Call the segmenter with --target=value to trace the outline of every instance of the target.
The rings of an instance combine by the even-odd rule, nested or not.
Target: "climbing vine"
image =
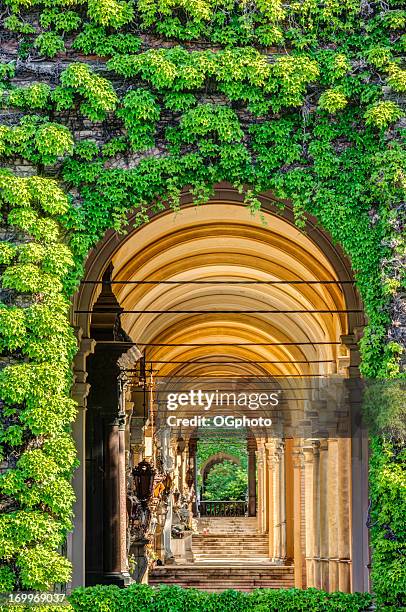
[[[406,14],[397,0],[383,4],[344,0],[285,2],[268,0],[5,0],[4,36],[7,45],[0,71],[3,124],[0,128],[0,152],[5,168],[0,175],[2,227],[0,333],[0,395],[2,402],[0,440],[4,472],[0,476],[0,588],[44,588],[69,578],[69,563],[57,552],[71,526],[73,493],[69,483],[74,465],[74,451],[69,432],[75,409],[69,397],[71,363],[76,345],[67,317],[69,300],[80,278],[87,253],[108,229],[124,230],[130,210],[138,224],[147,223],[154,211],[179,207],[181,190],[190,189],[197,203],[206,201],[216,183],[226,180],[240,191],[253,214],[260,213],[259,193],[271,190],[279,202],[291,201],[299,228],[303,228],[306,214],[313,215],[350,257],[368,320],[361,346],[364,377],[398,377],[402,355],[401,337],[390,333],[398,314],[402,277],[402,202],[406,153],[401,146],[402,96],[406,88],[406,72],[403,67]],[[373,583],[379,605],[398,607],[404,594],[405,564],[397,561],[405,551],[406,534],[398,518],[405,509],[403,456],[395,439],[374,438],[371,472]],[[28,71],[30,83],[21,83]]]

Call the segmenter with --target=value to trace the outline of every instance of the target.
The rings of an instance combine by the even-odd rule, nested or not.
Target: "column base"
[[[87,573],[86,578],[86,586],[107,585],[113,584],[122,588],[127,586],[133,582],[129,573],[125,572],[111,572],[102,574],[96,573]]]
[[[148,560],[146,554],[145,548],[149,541],[148,539],[141,539],[133,542],[130,547],[130,557],[132,558],[134,566],[133,570],[131,572],[131,578],[133,582],[143,583],[146,578],[148,570]]]
[[[288,562],[287,558],[283,558],[280,557],[276,558],[272,558],[271,560],[273,564],[282,566],[286,566],[288,563]]]

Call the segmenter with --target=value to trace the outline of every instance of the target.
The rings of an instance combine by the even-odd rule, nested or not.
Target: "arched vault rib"
[[[199,343],[207,346],[147,347],[147,361],[191,361],[185,364],[175,363],[156,364],[156,370],[165,375],[223,373],[237,370],[242,373],[275,375],[322,374],[334,372],[339,348],[334,344],[316,345],[291,343],[336,342],[349,331],[347,314],[319,314],[312,310],[342,310],[355,307],[356,301],[346,289],[337,284],[242,284],[241,281],[293,281],[336,280],[349,278],[345,263],[335,257],[334,264],[316,243],[285,219],[265,212],[266,226],[249,215],[246,209],[233,203],[219,202],[196,208],[188,207],[175,217],[171,212],[154,218],[152,222],[134,231],[118,245],[110,238],[101,246],[100,259],[109,251],[113,252],[114,278],[129,281],[139,280],[206,281],[206,284],[140,284],[114,285],[114,291],[124,310],[151,310],[166,311],[162,314],[130,313],[122,315],[122,322],[126,330],[140,346],[157,343],[177,345]],[[304,310],[301,314],[243,313],[239,310]],[[174,314],[172,310],[234,310],[233,314],[218,313]],[[209,359],[221,361],[240,361],[235,365],[198,363]],[[87,295],[93,301],[97,292],[86,289],[80,297]],[[220,280],[228,283],[219,285],[209,283]],[[265,343],[280,343],[280,346],[264,346]],[[91,262],[88,268],[90,275],[95,268]],[[279,363],[259,364],[262,360]],[[336,253],[331,245],[328,255]]]
[[[244,284],[240,281],[332,280],[336,278],[330,263],[308,238],[281,220],[268,216],[268,227],[232,218],[230,206],[220,206],[211,211],[211,219],[196,219],[196,211],[188,210],[177,219],[177,228],[173,228],[170,218],[140,229],[131,249],[127,243],[114,257],[115,277],[124,280],[159,280],[184,281],[179,284],[147,284],[118,286],[115,293],[125,310],[163,311],[159,314],[127,313],[121,319],[126,330],[138,343],[158,341],[164,336],[166,342],[186,344],[192,338],[212,337],[212,345],[197,347],[149,347],[146,360],[154,363],[154,369],[162,375],[217,372],[219,368],[230,373],[236,369],[259,374],[258,364],[262,373],[281,375],[321,373],[332,371],[331,364],[338,354],[334,345],[317,352],[297,349],[294,356],[286,347],[244,346],[218,346],[218,342],[230,337],[230,322],[233,323],[233,336],[249,335],[254,343],[256,337],[270,336],[268,329],[272,326],[272,337],[283,337],[290,341],[302,336],[311,341],[335,339],[345,332],[345,318],[341,314],[313,314],[312,310],[338,310],[346,308],[344,297],[338,285]],[[250,310],[301,310],[304,314],[240,313]],[[171,313],[175,310],[206,311],[225,310],[236,311],[232,314],[211,312],[194,314]],[[206,284],[188,284],[187,281],[205,281]],[[205,363],[208,359],[218,364]],[[213,284],[221,279],[222,285]],[[226,361],[237,362],[227,365]]]

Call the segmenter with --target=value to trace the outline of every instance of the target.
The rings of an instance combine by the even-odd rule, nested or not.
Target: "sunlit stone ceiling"
[[[116,252],[113,258],[115,280],[162,281],[180,281],[172,284],[126,284],[113,286],[118,300],[125,311],[165,311],[161,313],[123,313],[122,326],[142,350],[144,345],[167,344],[175,346],[146,346],[146,359],[161,376],[284,375],[330,374],[336,372],[340,347],[333,344],[289,345],[304,342],[337,342],[347,331],[346,314],[309,312],[315,310],[343,310],[346,305],[340,284],[245,284],[240,281],[296,281],[339,280],[329,260],[310,238],[282,218],[264,212],[264,221],[251,215],[245,207],[222,203],[212,203],[198,207],[187,207],[177,214],[169,213],[158,217],[132,234]],[[299,310],[305,313],[272,313],[271,310]],[[235,312],[259,309],[267,312],[253,313]],[[172,312],[178,310],[211,312],[181,313]],[[207,281],[203,284],[189,284],[184,281]],[[206,346],[181,346],[185,344],[202,344]],[[283,343],[275,347],[269,343]]]

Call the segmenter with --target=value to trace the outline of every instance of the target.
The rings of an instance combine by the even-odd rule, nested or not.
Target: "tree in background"
[[[204,500],[231,501],[241,501],[246,500],[248,483],[247,471],[243,469],[238,465],[230,461],[225,460],[220,463],[215,464],[208,473],[205,485],[203,496]]]

